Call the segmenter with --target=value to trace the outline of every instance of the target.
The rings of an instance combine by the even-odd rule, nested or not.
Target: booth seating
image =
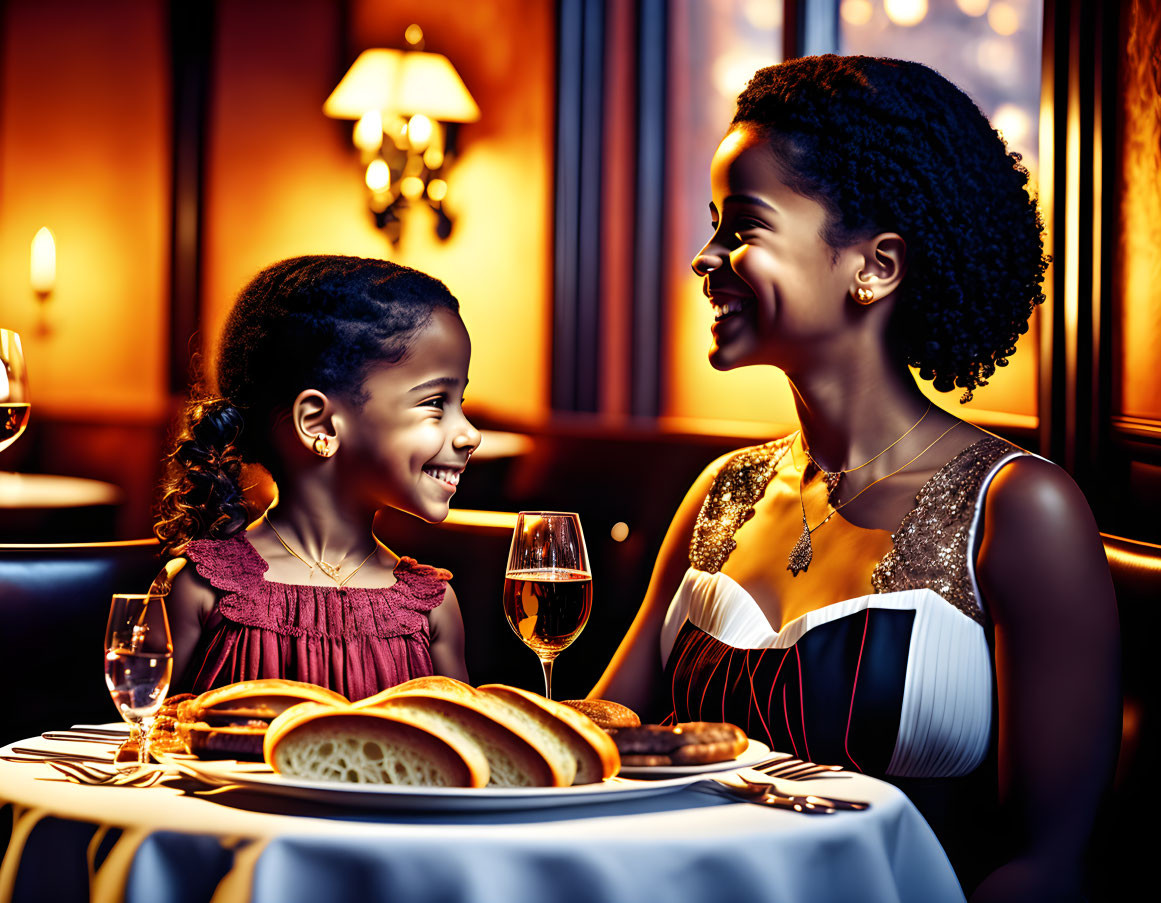
[[[114,592],[146,592],[160,567],[156,540],[88,544],[0,545],[0,683],[7,702],[0,712],[0,742],[6,743],[71,723],[115,720],[116,714],[103,681],[102,645],[110,598]],[[1122,637],[1124,729],[1114,784],[1099,824],[1092,857],[1093,900],[1129,899],[1141,869],[1150,861],[1149,834],[1136,829],[1135,811],[1148,798],[1149,770],[1157,762],[1158,678],[1152,663],[1161,597],[1161,546],[1113,536],[1103,536],[1117,594]],[[393,512],[380,512],[375,531],[395,551],[452,570],[468,635],[467,658],[472,682],[505,682],[538,690],[541,678],[535,656],[514,636],[503,617],[501,595],[513,515],[500,512],[460,512],[443,525],[433,525]],[[554,680],[561,696],[584,695],[589,672],[608,660],[587,649],[583,633],[573,648],[563,652]]]
[[[1151,792],[1156,783],[1151,771],[1159,761],[1158,723],[1159,713],[1158,671],[1153,662],[1158,648],[1153,644],[1161,627],[1161,546],[1106,534],[1103,539],[1116,591],[1122,646],[1122,671],[1123,725],[1120,751],[1113,785],[1099,820],[1091,853],[1092,899],[1096,901],[1135,899],[1151,877],[1150,866],[1154,854],[1151,833],[1140,825],[1151,803]]]
[[[0,683],[6,704],[0,708],[0,742],[6,743],[73,723],[115,721],[118,717],[103,678],[103,642],[112,594],[117,592],[146,593],[160,568],[157,540],[120,541],[114,543],[0,544]]]

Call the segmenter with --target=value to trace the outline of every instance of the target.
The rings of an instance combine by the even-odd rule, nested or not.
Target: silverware
[[[125,739],[127,735],[122,732],[117,734],[107,733],[90,733],[76,730],[47,731],[40,735],[42,739],[53,741],[61,741],[91,743],[98,743],[110,745],[120,745]]]
[[[42,762],[56,761],[92,762],[106,764],[112,764],[115,760],[110,756],[96,756],[73,752],[13,746],[11,750],[14,756],[4,757],[10,761]]]
[[[779,777],[790,780],[802,780],[825,774],[834,774],[843,771],[842,766],[832,765],[822,765],[792,757],[783,755],[755,763],[748,767],[762,772],[771,777]]]
[[[871,807],[868,802],[821,796],[813,794],[801,795],[782,793],[774,782],[760,772],[749,770],[754,777],[748,777],[744,769],[736,773],[717,776],[710,779],[714,784],[723,788],[732,795],[751,802],[791,809],[808,814],[832,814],[838,810],[861,811]]]
[[[93,785],[135,786],[148,787],[156,783],[172,770],[165,768],[135,764],[122,768],[113,769],[99,768],[74,762],[50,761],[48,765],[64,775],[70,782]]]

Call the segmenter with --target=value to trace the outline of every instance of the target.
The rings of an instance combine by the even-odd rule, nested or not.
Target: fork
[[[825,774],[832,774],[843,771],[842,766],[834,765],[822,765],[788,756],[779,757],[758,762],[750,767],[763,773],[770,777],[779,777],[789,780],[802,780]]]
[[[169,769],[135,764],[127,768],[116,768],[112,770],[71,761],[58,761],[46,762],[71,782],[92,785],[135,786],[148,787],[156,783],[170,771]]]
[[[808,814],[832,814],[838,810],[861,811],[871,807],[868,802],[813,795],[798,795],[781,793],[773,782],[762,780],[756,781],[746,777],[744,769],[737,773],[710,778],[714,784],[723,788],[730,794],[751,802],[783,808],[789,808]],[[755,772],[756,777],[765,777],[761,772]]]

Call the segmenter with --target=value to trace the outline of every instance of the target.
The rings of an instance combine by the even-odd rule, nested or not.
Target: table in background
[[[67,476],[0,472],[0,542],[59,542],[90,541],[113,538],[119,509],[123,501],[122,491],[112,484],[96,480]]]
[[[0,900],[239,901],[283,903],[373,899],[520,903],[539,901],[718,903],[722,900],[765,901],[964,901],[953,871],[929,827],[905,796],[891,785],[861,776],[798,785],[872,802],[870,811],[811,816],[734,801],[719,794],[687,788],[663,795],[588,805],[502,812],[400,813],[340,808],[241,791],[195,796],[190,783],[169,782],[146,788],[71,785],[46,765],[0,762],[0,803],[10,804],[15,829],[0,870]],[[94,749],[80,744],[53,744],[61,748]],[[97,864],[90,877],[86,856]]]

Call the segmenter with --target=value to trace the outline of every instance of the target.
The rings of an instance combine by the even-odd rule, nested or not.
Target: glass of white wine
[[[592,582],[588,556],[578,514],[573,513],[527,511],[518,513],[505,576],[503,599],[504,612],[513,631],[538,656],[543,669],[546,697],[552,699],[552,668],[557,655],[574,641],[586,624],[591,610]]]
[[[26,365],[19,334],[11,330],[0,328],[0,452],[16,441],[24,431],[29,419],[30,406]]]
[[[163,702],[171,682],[173,649],[163,595],[153,594],[114,594],[105,639],[105,680],[119,713],[132,729],[130,742],[137,741],[139,763],[149,762],[147,738],[154,719]]]

